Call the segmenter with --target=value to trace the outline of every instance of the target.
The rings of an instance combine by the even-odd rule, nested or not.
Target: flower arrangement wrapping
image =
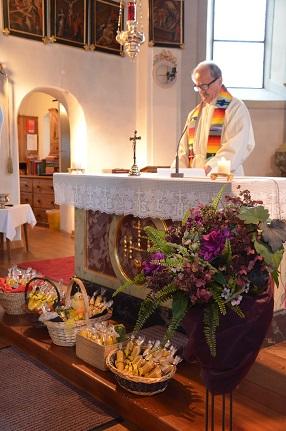
[[[243,337],[233,333],[217,345],[219,329],[229,327],[230,323],[239,326],[246,320],[250,311],[248,304],[253,303],[263,305],[266,314],[263,316],[258,309],[254,310],[256,321],[251,323],[253,328],[257,322],[263,329],[263,336],[254,335],[256,341],[247,343],[255,359],[273,314],[273,292],[269,283],[270,278],[278,285],[278,269],[283,255],[286,238],[286,222],[281,220],[270,220],[268,211],[261,202],[252,199],[249,191],[239,191],[238,196],[223,196],[223,188],[209,204],[202,204],[188,210],[182,222],[169,228],[167,232],[160,231],[152,227],[146,227],[146,232],[153,245],[148,252],[148,257],[142,264],[142,269],[132,282],[126,283],[117,290],[116,294],[132,284],[143,284],[150,290],[141,305],[134,332],[138,332],[153,312],[161,305],[171,300],[171,317],[164,339],[170,339],[182,321],[187,333],[197,337],[204,350],[201,359],[208,371],[214,364],[218,367],[236,368],[238,357],[235,352],[229,364],[220,364],[226,356],[226,352],[221,352],[225,346],[225,341],[231,345],[237,336],[243,345]],[[187,357],[201,355],[196,350],[193,337],[187,349]],[[223,389],[209,388],[215,392],[223,392],[234,389],[236,382]],[[236,373],[242,377],[249,370],[245,366],[243,371]],[[240,345],[241,354],[244,359],[244,352]],[[265,323],[261,326],[259,318]],[[194,329],[195,320],[198,331]],[[197,316],[194,321],[192,316]]]

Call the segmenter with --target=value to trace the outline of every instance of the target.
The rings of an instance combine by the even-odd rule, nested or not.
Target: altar
[[[254,177],[235,177],[232,182],[226,182],[223,178],[213,181],[206,177],[186,178],[177,178],[163,177],[156,174],[144,174],[138,177],[131,177],[125,174],[93,174],[86,175],[54,174],[55,202],[59,205],[73,205],[75,209],[75,267],[77,276],[103,286],[115,289],[123,282],[132,278],[137,272],[149,244],[144,232],[144,226],[151,225],[163,230],[175,222],[182,220],[185,212],[189,207],[210,201],[224,185],[224,194],[238,194],[240,190],[250,190],[253,199],[261,200],[268,209],[272,218],[286,218],[286,178]],[[280,282],[279,289],[275,289],[275,310],[286,309],[286,266],[284,257],[281,267]],[[140,285],[132,289],[132,295],[141,298],[145,296],[145,291]]]

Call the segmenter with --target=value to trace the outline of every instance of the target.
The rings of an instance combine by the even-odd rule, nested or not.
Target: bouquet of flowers
[[[286,240],[286,222],[281,220],[270,220],[268,211],[261,202],[252,200],[249,191],[239,191],[238,196],[223,196],[223,188],[210,204],[198,205],[187,212],[182,222],[169,228],[167,232],[160,231],[152,227],[147,227],[146,232],[153,245],[148,252],[148,257],[142,264],[142,269],[132,282],[126,283],[117,290],[116,294],[132,284],[143,284],[150,290],[141,305],[134,332],[138,332],[153,312],[161,305],[171,300],[171,319],[164,338],[170,339],[191,307],[203,307],[203,331],[212,357],[216,357],[216,331],[220,323],[220,317],[232,311],[242,318],[244,314],[240,306],[246,296],[258,296],[267,288],[270,275],[278,285],[278,268],[284,252],[283,244]]]

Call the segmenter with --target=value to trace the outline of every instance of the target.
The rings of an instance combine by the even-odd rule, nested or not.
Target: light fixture
[[[133,60],[139,52],[141,44],[144,44],[145,38],[143,31],[138,31],[137,12],[137,4],[136,0],[129,0],[127,3],[127,13],[126,30],[124,30],[124,26],[122,20],[124,4],[123,5],[123,0],[121,0],[120,3],[118,26],[116,39],[119,44],[123,46],[125,53]],[[140,18],[142,21],[142,5],[141,0],[139,2]]]

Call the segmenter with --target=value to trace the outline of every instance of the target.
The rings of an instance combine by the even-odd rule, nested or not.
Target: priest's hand
[[[208,175],[209,174],[212,168],[210,167],[212,166],[206,165],[204,166],[205,174]]]

